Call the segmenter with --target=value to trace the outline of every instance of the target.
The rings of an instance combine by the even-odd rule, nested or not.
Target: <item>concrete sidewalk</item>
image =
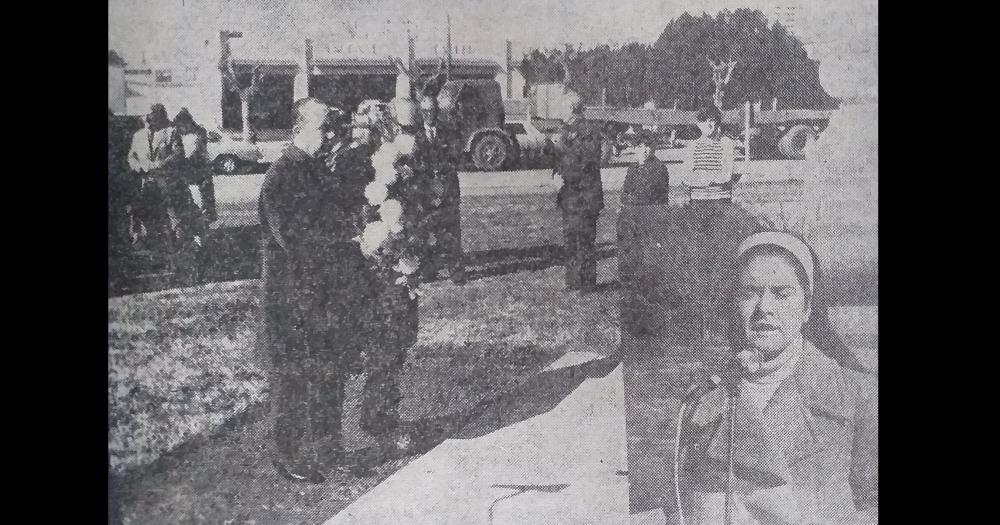
[[[624,395],[621,364],[603,377],[587,378],[551,410],[480,436],[467,439],[449,439],[397,472],[328,521],[326,525],[349,524],[525,524],[629,523],[629,507],[626,458]],[[572,369],[603,356],[585,352],[571,352],[542,371],[556,373]],[[491,412],[481,418],[497,417]]]

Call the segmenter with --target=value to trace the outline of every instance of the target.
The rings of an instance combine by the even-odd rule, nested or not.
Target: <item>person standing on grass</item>
[[[458,150],[461,139],[453,122],[441,122],[439,118],[439,103],[436,97],[438,87],[430,89],[421,96],[419,104],[424,128],[420,142],[426,142],[427,155],[436,185],[441,185],[441,202],[433,212],[429,225],[437,237],[435,246],[428,248],[430,258],[424,265],[425,281],[435,280],[440,269],[447,268],[450,279],[457,284],[462,284],[466,281],[462,248],[461,223],[461,192],[457,166],[460,154]]]
[[[677,268],[680,274],[674,276],[676,283],[683,283],[688,290],[688,305],[695,320],[695,337],[705,341],[719,340],[724,332],[724,324],[716,311],[723,305],[725,270],[732,264],[738,242],[759,228],[758,220],[733,201],[733,189],[740,176],[736,171],[734,141],[722,134],[722,113],[717,107],[711,105],[699,109],[696,119],[701,136],[687,146],[685,163],[689,170],[689,201],[681,213],[683,234],[675,249],[684,251],[678,259],[686,262]]]
[[[164,253],[171,253],[175,247],[179,231],[178,213],[172,205],[176,199],[172,195],[178,191],[177,167],[184,157],[182,139],[171,124],[163,104],[153,104],[145,118],[145,127],[134,134],[128,161],[131,168],[140,178],[140,197],[136,207],[136,217],[149,248]]]
[[[621,310],[622,326],[631,334],[642,336],[653,330],[652,325],[659,317],[656,307],[654,277],[658,273],[656,267],[660,261],[653,256],[654,244],[669,243],[664,231],[669,195],[669,175],[666,165],[655,156],[657,137],[651,133],[643,132],[638,139],[640,162],[628,167],[622,189],[622,205],[617,222],[617,239],[619,270],[619,281],[623,289]]]
[[[206,130],[195,122],[187,108],[182,108],[175,117],[174,125],[181,136],[184,147],[185,160],[182,167],[184,176],[192,195],[197,195],[197,204],[202,214],[194,226],[196,235],[195,240],[197,244],[201,245],[201,237],[205,235],[210,224],[215,221],[217,217],[212,170],[208,159]]]
[[[600,168],[602,139],[600,131],[594,124],[583,119],[583,100],[577,96],[571,105],[571,115],[563,127],[557,163],[552,175],[561,175],[563,182],[557,195],[557,204],[562,213],[564,234],[565,280],[567,289],[587,293],[593,291],[596,286],[596,257],[595,248],[598,218],[604,206],[604,199]]]
[[[342,463],[341,420],[346,378],[359,355],[366,336],[365,316],[374,284],[368,264],[357,243],[351,239],[357,235],[364,185],[334,176],[329,164],[331,149],[327,142],[337,134],[329,106],[314,98],[305,98],[293,103],[293,139],[266,174],[258,202],[262,236],[262,304],[266,343],[273,361],[272,401],[276,450],[275,469],[287,479],[299,482],[321,483],[326,479],[322,471]]]
[[[197,234],[198,210],[189,191],[183,172],[185,157],[183,142],[180,134],[169,119],[163,104],[154,104],[146,118],[148,126],[136,134],[129,160],[131,165],[141,174],[142,186],[142,197],[138,207],[143,226],[154,240],[154,249],[166,256],[169,270],[174,273],[179,283],[191,285],[193,276],[193,241]]]

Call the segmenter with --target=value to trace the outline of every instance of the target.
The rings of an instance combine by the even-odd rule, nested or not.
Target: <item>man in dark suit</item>
[[[558,159],[554,173],[561,175],[563,182],[557,196],[557,203],[562,212],[564,231],[564,248],[566,267],[565,281],[568,290],[578,290],[582,293],[592,291],[596,285],[596,258],[595,249],[597,220],[604,205],[603,191],[600,172],[601,150],[601,134],[595,125],[582,119],[583,102],[577,99],[570,118],[563,127]]]
[[[450,279],[457,284],[464,284],[465,278],[461,231],[461,197],[460,184],[457,167],[460,154],[460,134],[453,123],[441,123],[438,118],[438,102],[434,96],[426,95],[420,99],[421,116],[424,124],[423,136],[419,140],[425,147],[432,176],[436,186],[440,188],[440,201],[436,209],[430,213],[433,218],[429,221],[436,237],[436,245],[428,250],[429,256],[423,267],[425,281],[435,280],[439,269],[448,268]]]
[[[329,136],[337,134],[330,121],[331,109],[317,99],[307,98],[294,103],[294,139],[268,171],[260,194],[259,209],[262,232],[262,278],[265,336],[274,366],[272,394],[277,455],[274,462],[279,473],[290,480],[320,483],[325,480],[321,470],[338,462],[343,455],[340,442],[342,408],[346,378],[364,343],[364,313],[369,302],[373,279],[359,245],[351,239],[359,233],[359,220],[364,200],[363,189],[371,173],[353,167],[343,158],[334,159]]]

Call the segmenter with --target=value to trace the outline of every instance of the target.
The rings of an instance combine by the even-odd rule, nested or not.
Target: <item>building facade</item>
[[[447,34],[437,26],[418,26],[409,20],[380,19],[375,23],[346,23],[327,34],[307,38],[297,35],[283,39],[270,34],[266,37],[248,32],[219,31],[194,40],[198,49],[183,54],[183,60],[125,69],[128,112],[141,115],[154,103],[163,103],[171,116],[186,106],[197,121],[209,129],[242,130],[244,111],[239,88],[249,86],[256,76],[256,93],[250,99],[248,117],[256,130],[291,128],[290,109],[293,101],[303,96],[314,96],[345,110],[353,110],[364,99],[388,100],[393,96],[396,71],[388,57],[397,57],[406,62],[411,59],[424,75],[431,75],[448,56]],[[485,44],[451,43],[451,78],[497,79],[507,98],[524,98],[524,80],[517,68],[521,60],[514,60],[510,44],[501,42]],[[220,68],[220,64],[229,64],[231,68]]]
[[[125,61],[114,51],[109,51],[108,92],[108,109],[117,115],[125,114],[127,110],[126,103],[126,86],[124,72],[126,65]]]

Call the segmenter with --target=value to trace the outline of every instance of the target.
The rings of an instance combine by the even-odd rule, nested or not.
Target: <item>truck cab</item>
[[[517,159],[516,143],[505,128],[505,114],[501,87],[495,80],[481,79],[448,80],[438,93],[439,120],[444,124],[454,128],[461,147],[461,151],[468,156],[475,168],[486,171],[498,170],[511,165]]]

